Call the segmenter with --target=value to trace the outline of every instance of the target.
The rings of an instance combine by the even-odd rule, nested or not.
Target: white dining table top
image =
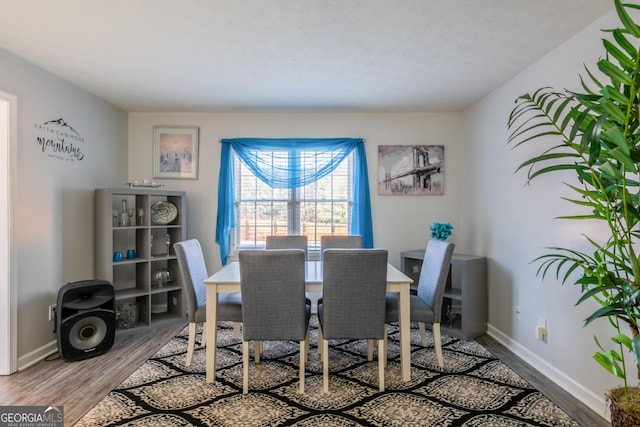
[[[235,261],[228,264],[205,280],[205,283],[212,284],[237,284],[240,279],[240,275],[239,262]],[[322,261],[307,261],[305,271],[305,283],[308,285],[322,285],[323,275]],[[387,273],[387,284],[393,284],[413,283],[412,279],[390,264],[388,264]]]

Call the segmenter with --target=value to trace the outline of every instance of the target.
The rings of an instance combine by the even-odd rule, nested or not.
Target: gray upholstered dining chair
[[[297,249],[284,249],[280,250],[248,250],[239,252],[240,282],[241,287],[243,330],[243,394],[248,393],[249,377],[249,341],[254,341],[254,361],[259,364],[261,347],[264,341],[298,341],[300,345],[300,356],[299,385],[300,393],[304,393],[304,382],[310,308],[305,301],[305,262],[304,251]]]
[[[431,324],[438,363],[440,367],[444,366],[441,341],[440,328],[442,313],[442,304],[454,248],[453,243],[433,239],[428,241],[426,248],[417,288],[417,295],[410,295],[410,321],[419,323],[422,345],[426,347],[426,339],[425,324]],[[399,322],[398,303],[398,293],[387,293],[386,300],[386,323]]]
[[[323,391],[328,394],[329,374],[329,363],[328,348],[330,339],[355,339],[378,340],[378,353],[384,356],[385,314],[385,301],[388,252],[382,249],[326,249],[324,253],[323,268],[323,300],[318,306],[319,327],[318,332],[318,344],[321,348],[321,356],[323,363]],[[379,389],[384,392],[384,357],[378,359],[379,379]]]
[[[307,236],[301,235],[293,235],[281,236],[271,235],[266,237],[265,249],[269,250],[274,249],[300,249],[304,250],[305,254],[305,261],[308,257],[308,249],[308,240]]]
[[[321,237],[321,251],[332,248],[351,248],[355,249],[362,248],[362,236],[358,235],[325,235]]]
[[[265,250],[282,249],[302,249],[305,253],[305,260],[308,260],[308,240],[307,236],[299,235],[293,235],[281,236],[271,235],[266,237],[265,246]],[[308,305],[312,305],[311,296],[309,293],[305,293],[306,298],[306,302]]]
[[[321,238],[321,261],[323,258],[324,249],[362,249],[362,236],[358,235],[323,235]],[[372,360],[373,356],[372,343],[370,343],[369,360]],[[320,295],[316,304],[322,304],[322,295]]]
[[[204,282],[208,275],[202,249],[198,240],[191,239],[175,243],[174,248],[178,262],[181,281],[186,299],[187,311],[189,326],[188,346],[185,364],[186,368],[190,366],[195,347],[196,329],[198,323],[203,323],[201,346],[206,347],[206,286]],[[217,316],[219,321],[242,322],[241,298],[239,292],[229,294],[219,294]],[[209,326],[217,327],[216,322],[209,319]]]

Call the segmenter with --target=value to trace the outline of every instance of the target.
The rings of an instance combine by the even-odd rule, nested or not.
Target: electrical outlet
[[[515,309],[515,316],[517,320],[520,320],[521,314],[521,308],[520,306],[516,306]]]
[[[536,338],[539,340],[546,342],[547,340],[547,328],[546,319],[541,317],[538,318],[538,323],[536,327]]]
[[[56,304],[52,305],[51,304],[48,308],[48,319],[49,321],[53,321],[55,317],[55,314]]]

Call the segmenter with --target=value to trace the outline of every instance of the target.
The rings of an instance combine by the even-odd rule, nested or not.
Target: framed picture
[[[178,127],[154,126],[153,178],[182,179],[198,179],[199,135],[199,131],[198,127]]]
[[[444,145],[380,145],[378,149],[378,195],[444,195]]]

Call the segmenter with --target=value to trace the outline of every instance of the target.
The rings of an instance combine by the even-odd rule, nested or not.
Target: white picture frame
[[[198,179],[199,147],[199,127],[177,126],[154,126],[153,159],[153,178],[166,179]]]

